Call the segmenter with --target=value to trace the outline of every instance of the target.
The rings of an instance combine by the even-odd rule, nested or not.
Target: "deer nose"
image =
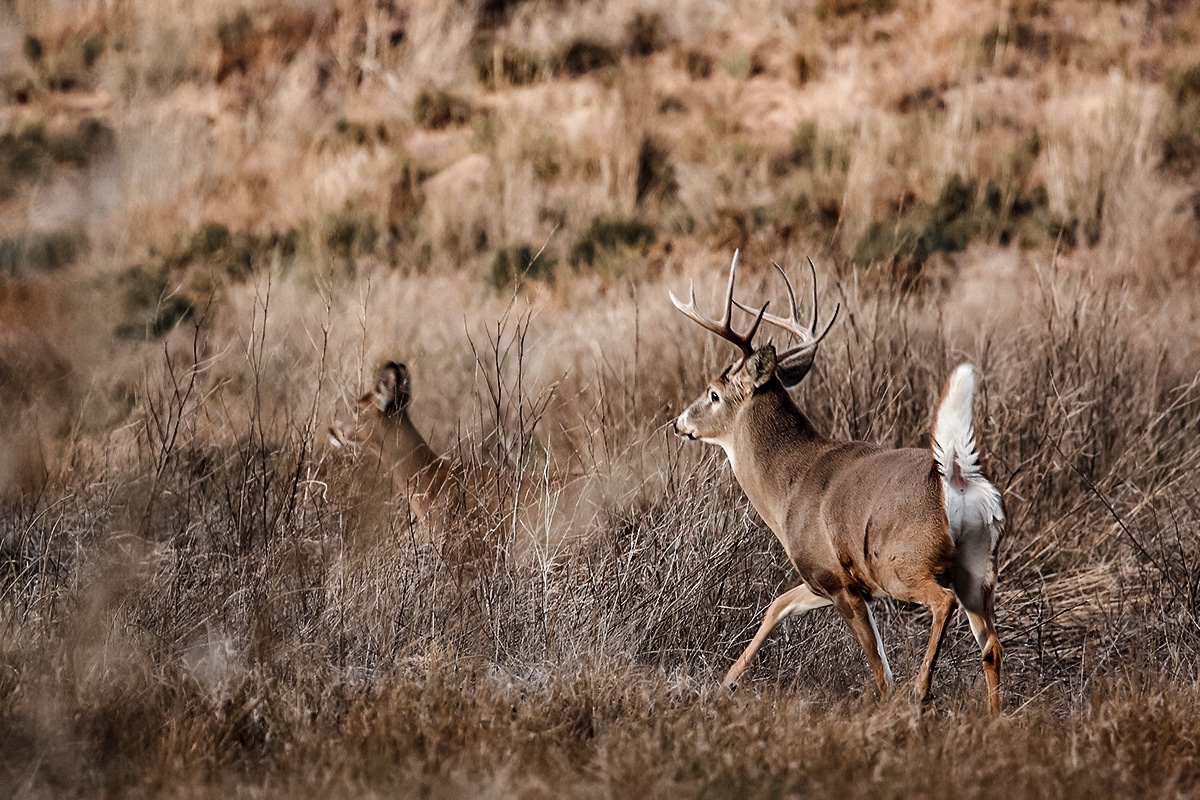
[[[680,423],[682,419],[682,416],[675,418],[672,422],[672,429],[677,436],[683,437],[694,440],[695,438],[694,434],[690,431],[681,428]]]

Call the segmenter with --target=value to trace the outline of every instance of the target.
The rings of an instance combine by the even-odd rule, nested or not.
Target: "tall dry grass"
[[[1187,791],[1197,780],[1189,755],[1196,698],[1196,426],[1200,398],[1194,355],[1171,353],[1171,325],[1139,306],[1139,298],[1048,267],[1018,313],[988,320],[957,320],[948,296],[931,289],[905,296],[849,273],[822,293],[846,308],[798,399],[827,433],[903,446],[923,444],[943,375],[963,357],[978,363],[986,380],[976,424],[991,475],[1004,490],[1011,523],[1000,550],[999,627],[1007,651],[1009,712],[995,727],[983,721],[978,655],[966,625],[953,625],[935,681],[935,707],[924,716],[904,696],[876,707],[859,650],[838,619],[817,613],[788,624],[770,640],[735,698],[719,693],[714,681],[746,642],[765,603],[796,581],[783,555],[741,495],[719,453],[666,438],[663,423],[728,355],[669,313],[662,284],[607,295],[587,312],[540,306],[527,318],[501,300],[466,299],[457,282],[376,274],[324,296],[279,278],[244,291],[244,312],[181,326],[147,357],[132,415],[122,428],[69,449],[71,466],[37,496],[10,501],[4,519],[4,713],[9,787],[29,797],[68,791],[224,794],[233,783],[277,794],[344,792],[656,794],[771,793],[838,784],[858,795],[903,789],[938,794]],[[408,358],[416,380],[415,418],[437,448],[508,469],[553,470],[585,486],[586,503],[531,559],[500,558],[468,571],[443,565],[425,552],[379,468],[323,446],[323,427],[383,351]],[[914,608],[883,602],[879,621],[898,676],[912,678],[927,622]],[[462,309],[467,322],[421,325],[418,309],[432,303]],[[545,408],[530,431],[518,431],[520,409]],[[758,269],[745,291],[770,292],[769,272]],[[495,385],[514,393],[496,405]]]

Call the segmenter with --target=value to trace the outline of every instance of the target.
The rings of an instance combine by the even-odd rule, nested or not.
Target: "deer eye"
[[[713,390],[710,394],[710,402],[715,403],[719,402],[720,398],[718,394]]]

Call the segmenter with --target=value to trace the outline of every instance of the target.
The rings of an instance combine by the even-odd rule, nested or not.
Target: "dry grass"
[[[971,328],[922,307],[945,296],[931,291],[900,300],[885,285],[843,283],[847,311],[800,399],[826,431],[899,445],[921,444],[943,374],[965,356],[988,376],[978,431],[1013,520],[1001,550],[1000,631],[1008,653],[1010,714],[994,726],[984,721],[976,649],[964,624],[951,629],[928,715],[902,697],[876,708],[860,653],[841,623],[820,613],[789,624],[769,642],[737,697],[725,697],[714,685],[773,595],[794,581],[782,555],[747,506],[718,453],[664,439],[661,424],[725,352],[703,355],[661,300],[609,295],[603,307],[581,312],[543,308],[525,324],[498,301],[468,305],[468,318],[507,322],[421,330],[417,308],[465,302],[455,282],[376,277],[365,312],[356,298],[329,304],[287,282],[245,293],[243,314],[171,335],[150,357],[128,421],[93,447],[68,447],[72,470],[10,504],[5,519],[4,711],[11,787],[34,796],[61,791],[221,795],[237,784],[277,794],[361,793],[508,794],[772,794],[839,785],[857,796],[904,790],[937,794],[1189,791],[1194,785],[1197,586],[1197,387],[1193,357],[1166,354],[1169,325],[1136,309],[1133,297],[1090,287],[1072,276],[1048,274],[1018,315]],[[322,428],[378,348],[410,354],[419,392],[414,414],[436,445],[485,462],[574,475],[586,503],[532,555],[462,572],[425,556],[378,469],[324,449]],[[879,619],[898,675],[912,677],[927,622],[913,609],[885,602]],[[382,302],[396,327],[363,333],[355,320]],[[493,404],[498,376],[510,399]]]
[[[1197,792],[1200,468],[1200,238],[1186,121],[1194,114],[1187,44],[1200,30],[1196,11],[1147,3],[818,3],[813,9],[662,2],[484,3],[472,15],[450,2],[324,8],[146,2],[129,4],[13,3],[0,12],[0,180],[0,791],[7,796],[811,796],[1185,796]],[[878,705],[861,654],[842,622],[820,611],[780,626],[733,697],[716,685],[767,603],[796,578],[715,451],[672,439],[663,427],[730,354],[672,310],[665,293],[695,276],[704,302],[734,246],[744,246],[746,294],[777,292],[767,260],[818,262],[824,307],[844,310],[797,398],[824,432],[900,446],[924,445],[941,382],[959,360],[973,360],[985,378],[976,418],[980,443],[1011,519],[1000,553],[999,627],[1009,669],[1009,713],[986,722],[977,650],[964,623],[951,625],[926,714],[902,696]],[[531,545],[501,549],[486,565],[451,569],[424,551],[378,465],[326,448],[324,430],[383,359],[407,361],[415,379],[414,419],[437,449],[516,474],[545,476],[547,518]],[[915,674],[928,621],[915,608],[882,602],[879,626],[901,682]],[[506,543],[519,536],[500,518],[464,520]]]

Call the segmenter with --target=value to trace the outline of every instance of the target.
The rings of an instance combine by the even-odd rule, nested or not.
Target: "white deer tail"
[[[953,371],[944,390],[933,427],[932,450],[942,481],[944,501],[951,536],[958,545],[987,543],[987,552],[993,552],[1005,521],[999,492],[982,474],[976,449],[972,421],[972,406],[976,380],[973,365],[963,363]]]

